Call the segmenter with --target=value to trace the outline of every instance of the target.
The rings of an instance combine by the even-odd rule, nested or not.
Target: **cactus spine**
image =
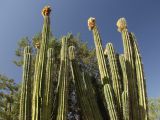
[[[33,116],[32,114],[32,120],[41,120],[42,118],[41,114],[42,112],[42,105],[44,88],[43,86],[45,78],[45,76],[46,68],[45,70],[46,64],[46,57],[48,56],[46,56],[48,45],[50,29],[50,19],[49,15],[51,10],[49,6],[47,6],[42,10],[42,14],[44,18],[44,23],[42,33],[42,40],[39,52],[38,62],[37,67],[37,72],[36,70],[34,74],[35,76],[34,82],[35,86],[34,84],[33,97],[32,112]]]
[[[61,56],[61,59],[60,68],[58,82],[58,109],[57,116],[56,120],[65,120],[67,119],[68,105],[68,93],[69,95],[68,90],[69,81],[68,76],[68,49],[67,38],[65,37],[63,37],[62,40]]]
[[[25,46],[24,52],[24,56],[23,71],[23,79],[22,77],[23,81],[21,90],[20,107],[20,112],[19,119],[22,120],[31,120],[31,98],[32,100],[31,93],[31,75],[30,77],[31,71],[31,49],[28,45],[26,48]]]

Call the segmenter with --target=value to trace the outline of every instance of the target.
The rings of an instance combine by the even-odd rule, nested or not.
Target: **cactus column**
[[[23,78],[21,91],[20,104],[20,109],[19,120],[31,120],[31,98],[32,100],[31,93],[31,82],[32,84],[31,79],[31,50],[29,46],[27,46],[26,48],[25,46],[24,52],[24,56],[23,71]]]
[[[99,68],[101,79],[102,84],[104,85],[103,88],[103,94],[105,98],[105,103],[107,106],[107,108],[109,112],[110,119],[114,120],[118,120],[119,118],[117,110],[116,103],[114,96],[114,92],[112,87],[111,84],[111,80],[110,80],[108,72],[103,50],[101,40],[96,24],[95,18],[89,18],[88,22],[88,26],[90,30],[92,30],[94,38],[94,40],[96,48],[96,52]]]
[[[130,107],[131,112],[130,113],[132,117],[129,119],[134,120],[140,120],[139,112],[139,108],[137,100],[138,100],[138,95],[137,86],[136,82],[137,83],[135,70],[134,55],[133,47],[131,41],[129,33],[127,28],[127,24],[125,18],[120,18],[117,23],[118,31],[121,32],[122,36],[123,43],[124,49],[124,56],[127,63],[128,71],[129,71],[128,75],[129,77],[128,81],[129,89]]]
[[[56,120],[67,120],[68,108],[68,95],[69,93],[68,88],[69,84],[68,69],[68,46],[67,41],[68,41],[66,37],[63,37],[62,40],[61,56],[61,59],[60,68],[58,82],[58,109],[57,116]]]
[[[121,110],[122,106],[121,96],[122,92],[121,81],[119,80],[121,80],[119,71],[116,57],[115,51],[113,47],[112,43],[108,43],[106,46],[106,50],[109,61],[110,68],[112,77],[112,84],[115,95],[116,100],[117,102],[117,106],[120,117],[122,117],[121,115],[122,111],[121,113],[122,108]]]
[[[92,17],[88,19],[88,24],[89,30],[92,30],[95,44],[96,49],[96,53],[98,62],[99,68],[101,79],[102,84],[109,83],[110,83],[110,81],[109,77],[106,63],[104,53],[102,46],[101,39],[98,29],[96,25],[96,21],[94,17],[93,19]]]
[[[53,102],[53,89],[54,91],[53,86],[53,76],[54,70],[53,72],[54,68],[54,52],[53,48],[49,48],[48,50],[47,59],[46,74],[45,85],[44,83],[45,87],[43,102],[43,120],[50,120],[52,118]]]
[[[71,69],[73,77],[73,78],[75,81],[76,90],[78,95],[79,102],[81,107],[83,116],[84,116],[84,120],[102,120],[102,116],[101,115],[97,104],[95,100],[94,102],[94,97],[92,92],[91,91],[91,85],[87,85],[86,83],[86,81],[88,81],[87,83],[91,83],[85,78],[84,77],[86,76],[83,76],[83,79],[81,73],[80,74],[80,70],[75,58],[75,48],[74,46],[70,46],[69,49],[69,54]]]
[[[32,113],[32,120],[41,120],[42,116],[41,117],[42,107],[43,95],[44,89],[43,85],[45,82],[44,83],[45,78],[46,68],[46,63],[47,59],[46,61],[47,56],[46,55],[48,47],[49,36],[50,30],[50,15],[49,17],[51,10],[49,6],[47,6],[42,10],[42,14],[44,18],[44,23],[42,31],[42,40],[41,45],[39,51],[38,61],[36,62],[38,62],[37,67],[37,71],[35,71],[34,75],[35,77],[34,82],[35,86],[34,84],[33,96]]]
[[[138,94],[139,98],[140,114],[142,120],[146,120],[150,119],[148,117],[148,109],[147,105],[148,107],[147,97],[146,88],[146,84],[144,76],[143,67],[141,58],[138,47],[136,39],[134,34],[132,33],[130,33],[132,39],[131,39],[133,43],[135,59],[136,76],[137,78]]]

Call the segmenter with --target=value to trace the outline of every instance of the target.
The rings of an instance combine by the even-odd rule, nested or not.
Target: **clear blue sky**
[[[51,26],[54,36],[58,37],[72,31],[73,34],[81,33],[81,38],[86,41],[88,41],[89,45],[94,46],[91,32],[87,29],[87,19],[91,16],[96,18],[104,45],[108,42],[112,42],[117,52],[122,53],[123,51],[121,36],[117,31],[116,23],[118,18],[123,17],[127,18],[129,30],[134,32],[137,38],[139,45],[143,61],[145,74],[147,85],[148,97],[160,97],[160,46],[159,48],[160,42],[160,0],[40,0],[1,0],[0,3],[0,73],[4,74],[10,77],[10,78],[14,78],[17,82],[21,81],[21,68],[17,68],[12,62],[15,58],[15,49],[17,46],[17,42],[23,37],[28,36],[30,39],[36,33],[40,32],[42,27],[43,19],[41,15],[41,10],[44,5],[48,5],[52,6],[53,11],[51,17]]]

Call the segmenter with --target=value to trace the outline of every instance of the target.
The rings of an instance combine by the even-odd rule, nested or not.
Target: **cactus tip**
[[[120,18],[117,22],[118,31],[121,32],[125,29],[127,28],[127,23],[125,18]]]
[[[42,15],[45,16],[49,16],[51,11],[51,7],[49,6],[45,6],[42,10]]]
[[[92,17],[91,16],[88,20],[88,26],[89,30],[92,30],[95,26],[96,19]]]
[[[69,49],[69,59],[71,60],[75,59],[75,47],[74,46],[70,46]]]

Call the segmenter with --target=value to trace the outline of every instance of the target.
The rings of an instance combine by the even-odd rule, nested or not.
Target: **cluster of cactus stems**
[[[69,46],[70,38],[68,37],[63,37],[62,39],[60,57],[60,67],[58,73],[58,83],[56,87],[52,84],[55,78],[55,73],[57,69],[55,69],[55,48],[48,48],[50,29],[50,15],[51,9],[48,5],[42,10],[42,14],[44,18],[44,23],[42,31],[42,38],[41,43],[37,49],[37,53],[35,62],[34,67],[34,77],[32,77],[31,67],[32,61],[31,49],[28,45],[24,50],[23,78],[22,85],[20,103],[20,111],[19,120],[68,120],[67,116],[69,111],[69,105],[68,101],[69,97],[69,90],[70,82],[72,81],[75,87],[76,92],[81,113],[81,120],[103,120],[107,118],[109,120],[149,120],[148,115],[147,97],[146,90],[146,85],[144,77],[143,67],[141,58],[136,39],[133,33],[128,31],[127,26],[126,20],[124,18],[120,18],[117,23],[118,30],[122,35],[123,44],[124,48],[124,54],[117,54],[112,44],[113,43],[107,43],[105,51],[102,46],[102,41],[97,27],[95,18],[89,18],[88,23],[89,29],[93,32],[93,36],[96,50],[97,59],[100,75],[100,87],[98,86],[100,90],[96,92],[95,86],[93,86],[93,82],[99,84],[92,80],[92,76],[80,67],[75,53],[76,49],[74,46]],[[105,117],[100,106],[101,105],[97,102],[101,102],[105,109],[105,113],[107,117]],[[98,101],[97,94],[101,94],[100,96],[102,101]]]

